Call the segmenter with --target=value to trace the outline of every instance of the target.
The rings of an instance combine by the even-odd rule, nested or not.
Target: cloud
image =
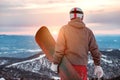
[[[2,9],[11,9],[17,7],[23,7],[25,4],[21,1],[23,0],[11,0],[13,1],[7,0],[1,0],[0,3],[1,10]]]
[[[13,1],[7,0],[1,0],[0,3],[1,1],[0,5],[1,9],[27,9],[40,8],[47,8],[54,7],[58,6],[56,7],[61,6],[65,6],[70,5],[76,3],[74,0],[68,0],[70,1],[62,0],[11,0]]]
[[[69,21],[69,10],[74,6],[78,6],[84,9],[85,11],[85,22],[91,29],[96,30],[106,30],[119,29],[120,22],[120,18],[119,14],[120,12],[119,5],[116,5],[118,0],[112,0],[112,1],[108,3],[108,1],[104,2],[99,4],[100,3],[96,0],[93,0],[93,2],[89,3],[89,0],[77,0],[79,1],[71,0],[1,0],[0,3],[0,32],[8,32],[6,31],[14,32],[19,31],[19,28],[22,31],[24,31],[28,29],[32,30],[32,28],[36,28],[42,26],[42,25],[51,26],[56,26],[60,27],[65,24]],[[23,30],[24,28],[25,30]],[[26,29],[25,28],[26,26]]]
[[[69,15],[62,13],[57,13],[59,14],[53,13],[48,13],[50,14],[44,13],[37,13],[39,14],[35,13],[37,14],[23,14],[15,15],[11,15],[5,16],[7,15],[1,16],[0,25],[0,27],[6,27],[4,26],[14,27],[18,27],[23,26],[27,27],[34,26],[47,25],[51,26],[54,25],[52,26],[59,25],[63,25],[64,24],[68,21],[67,16]],[[64,17],[65,16],[67,17]]]
[[[96,13],[97,12],[93,13],[95,12],[90,12],[87,17],[87,15],[86,14],[87,18],[87,22],[94,23],[103,23],[116,24],[120,24],[120,14],[119,16],[120,10],[114,11],[107,11],[107,13],[104,9],[104,11],[100,11]]]
[[[2,16],[1,20],[0,20],[0,25],[1,27],[9,26],[9,27],[32,26],[32,25],[38,25],[38,22],[39,21],[37,17],[35,17],[34,15],[27,15],[27,14],[24,14],[25,15],[21,14],[21,15],[12,15],[12,16],[11,15],[8,15],[8,16]],[[38,16],[38,17],[40,17]],[[35,19],[35,18],[37,18]],[[37,20],[38,20],[38,21]]]
[[[32,26],[34,27],[20,27],[22,26],[18,27],[11,27],[7,26],[9,27],[5,26],[7,27],[0,27],[0,34],[9,34],[22,35],[35,35],[36,31],[41,27]]]
[[[119,24],[120,26],[120,17],[119,12],[120,14],[120,9],[114,8],[116,9],[112,9],[110,10],[104,9],[96,11],[89,11],[88,14],[85,15],[86,20],[85,18],[85,20],[89,27],[90,25],[91,29],[100,30],[109,30],[116,29],[120,29]]]

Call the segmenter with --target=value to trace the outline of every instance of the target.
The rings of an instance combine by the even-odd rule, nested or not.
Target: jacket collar
[[[77,18],[75,19],[74,19],[68,22],[68,26],[69,25],[73,27],[81,29],[85,27],[85,25],[82,21],[82,20],[79,19],[81,18]]]

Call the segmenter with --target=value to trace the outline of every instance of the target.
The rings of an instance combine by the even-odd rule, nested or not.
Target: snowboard
[[[54,39],[46,26],[42,26],[36,33],[35,38],[36,42],[42,50],[46,56],[49,61],[52,61],[53,59],[53,57],[52,57],[54,53],[55,49],[55,45],[56,43]],[[68,60],[65,56],[64,56],[59,66],[59,73],[58,73],[61,78],[62,76],[62,80],[81,80],[80,76],[78,74]]]

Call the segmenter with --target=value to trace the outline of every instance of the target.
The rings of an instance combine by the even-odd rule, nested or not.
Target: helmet
[[[82,21],[83,19],[83,13],[82,9],[81,9],[77,7],[73,8],[72,8],[70,12],[70,18],[71,20],[79,17]]]

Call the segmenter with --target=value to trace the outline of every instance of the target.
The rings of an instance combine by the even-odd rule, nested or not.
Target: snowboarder
[[[103,70],[101,66],[100,65],[101,54],[99,50],[98,51],[98,46],[95,39],[93,32],[88,28],[85,25],[83,21],[83,18],[84,14],[82,10],[80,8],[76,7],[74,8],[72,8],[70,12],[70,22],[69,20],[68,24],[64,25],[60,30],[56,44],[55,48],[55,52],[53,56],[53,58],[54,58],[52,63],[51,68],[53,71],[58,72],[58,67],[63,57],[66,56],[68,60],[69,60],[73,67],[78,73],[80,76],[82,80],[87,80],[87,71],[88,55],[88,51],[90,51],[92,55],[94,62],[95,65],[94,74],[97,75],[98,78],[101,78],[103,75]],[[61,76],[61,80],[65,80],[62,78]]]

